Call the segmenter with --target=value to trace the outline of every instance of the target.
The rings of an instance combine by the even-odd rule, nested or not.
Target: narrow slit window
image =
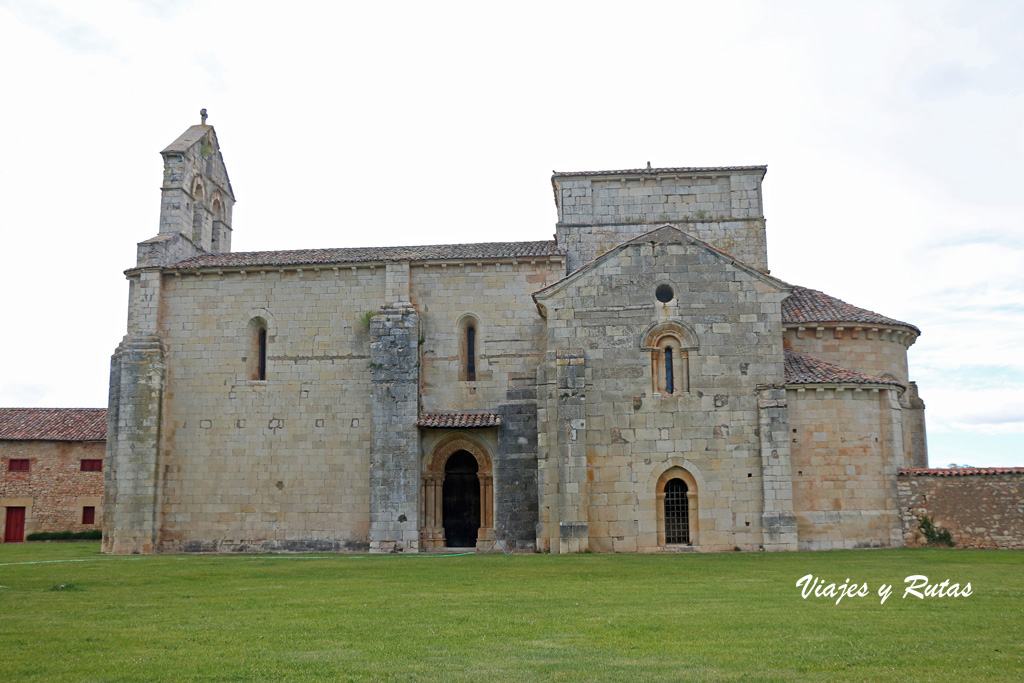
[[[257,380],[266,380],[267,360],[267,329],[262,327],[258,330],[257,337],[257,365]]]
[[[467,355],[466,376],[468,381],[475,381],[475,336],[475,328],[472,324],[466,327],[466,341]]]
[[[666,393],[670,395],[674,393],[674,381],[673,358],[673,349],[670,347],[666,347],[664,351],[665,377]]]

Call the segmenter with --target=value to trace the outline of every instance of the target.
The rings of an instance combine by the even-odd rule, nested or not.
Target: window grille
[[[676,478],[667,482],[665,486],[665,536],[667,544],[690,544],[687,485],[680,479]]]

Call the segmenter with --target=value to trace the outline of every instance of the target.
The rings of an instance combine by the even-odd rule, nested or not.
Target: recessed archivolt
[[[273,336],[276,332],[276,322],[272,313],[267,308],[253,308],[246,312],[243,319],[243,323],[250,329],[255,329],[254,325],[262,324],[267,329],[267,334]]]
[[[423,471],[427,473],[436,473],[443,474],[445,465],[449,457],[457,451],[464,450],[471,454],[477,461],[479,474],[490,474],[492,470],[491,458],[489,452],[482,442],[464,432],[455,432],[442,438],[423,459]]]
[[[477,314],[473,312],[464,312],[458,319],[454,328],[458,331],[464,330],[469,324],[479,328],[481,317]]]
[[[656,493],[664,490],[665,483],[673,478],[680,478],[696,492],[706,491],[706,485],[702,474],[697,466],[686,458],[674,457],[668,459],[653,470],[648,482],[648,490]]]
[[[677,340],[680,349],[686,351],[699,349],[699,343],[698,338],[694,330],[681,320],[671,319],[655,323],[648,327],[641,336],[639,344],[641,348],[657,348],[664,337],[671,336]]]

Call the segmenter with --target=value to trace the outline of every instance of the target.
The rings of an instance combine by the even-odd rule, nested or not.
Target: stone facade
[[[140,244],[138,265],[126,272],[130,283],[128,331],[112,360],[104,550],[114,553],[207,550],[355,550],[413,552],[464,546],[554,552],[835,548],[902,543],[894,472],[918,462],[925,448],[923,405],[908,385],[906,352],[919,330],[768,275],[761,190],[765,167],[642,169],[552,176],[558,219],[555,241],[242,253],[230,252],[232,192],[213,128],[195,125],[166,150],[160,234]]]
[[[104,438],[106,420],[103,409],[0,409],[0,542],[38,532],[76,532],[100,529],[102,518]],[[8,518],[14,519],[8,508],[16,509],[20,533],[7,528]],[[18,464],[12,470],[12,459]]]
[[[979,548],[1024,549],[1024,468],[957,468],[953,469],[909,469],[899,472],[898,485],[902,517],[902,530],[905,544],[909,546],[921,546],[926,542],[918,528],[919,519],[925,516],[931,517],[935,525],[949,530],[952,538],[958,547]]]

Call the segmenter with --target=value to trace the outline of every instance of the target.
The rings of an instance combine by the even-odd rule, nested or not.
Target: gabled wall
[[[787,292],[779,282],[734,265],[726,258],[668,227],[618,249],[536,297],[547,313],[548,351],[541,373],[540,450],[541,526],[537,546],[550,552],[597,551],[655,551],[666,547],[658,532],[659,479],[671,468],[686,473],[697,487],[693,544],[703,550],[756,549],[767,543],[773,549],[795,548],[796,536],[792,516],[785,397],[758,400],[763,391],[784,382],[780,305]],[[695,335],[699,347],[689,354],[689,391],[679,388],[672,396],[654,392],[651,350],[642,348],[646,330],[664,321],[675,321]],[[676,296],[667,304],[654,296],[658,284],[670,284]]]

